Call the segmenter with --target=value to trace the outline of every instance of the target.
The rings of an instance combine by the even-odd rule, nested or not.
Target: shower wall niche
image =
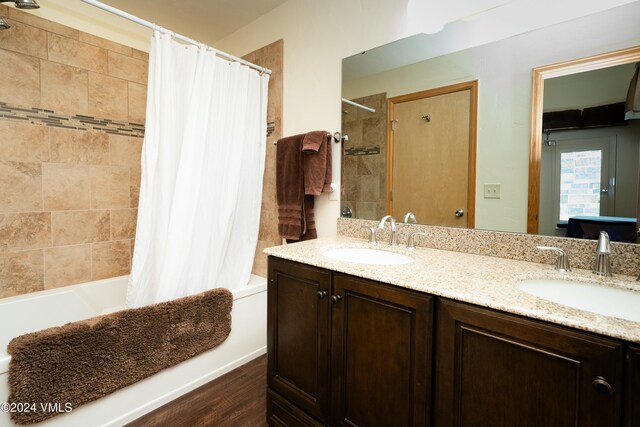
[[[0,62],[4,67],[4,76],[0,81],[0,297],[4,297],[121,275],[129,274],[135,234],[140,176],[140,156],[145,119],[148,54],[144,52],[59,24],[13,8],[0,5],[0,16],[4,16],[13,27],[0,33]]]

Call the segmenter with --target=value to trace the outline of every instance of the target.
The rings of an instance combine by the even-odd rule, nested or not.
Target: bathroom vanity
[[[422,248],[412,252],[380,245],[378,249],[400,252],[414,260],[409,264],[381,266],[338,261],[322,255],[329,247],[366,247],[362,240],[335,237],[269,249],[268,308],[268,422],[275,426],[552,426],[640,426],[640,323],[569,308],[529,295],[516,287],[517,281],[533,277],[562,278],[549,265]],[[594,281],[587,271],[571,273],[576,280]]]

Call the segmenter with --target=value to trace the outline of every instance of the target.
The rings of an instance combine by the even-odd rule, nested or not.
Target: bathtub
[[[102,398],[42,422],[38,426],[63,426],[68,427],[119,426],[131,421],[196,388],[261,355],[266,352],[266,279],[252,275],[249,284],[233,291],[232,330],[227,340],[215,348]],[[7,402],[9,393],[8,382],[8,366],[10,358],[6,351],[6,346],[13,337],[27,333],[123,309],[129,275],[115,278],[102,280],[50,290],[0,300],[0,403]],[[8,413],[0,412],[0,426],[13,426]]]

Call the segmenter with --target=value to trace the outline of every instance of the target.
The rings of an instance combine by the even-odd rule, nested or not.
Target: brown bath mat
[[[224,341],[230,333],[233,296],[227,289],[216,289],[196,295],[135,309],[129,309],[20,336],[9,342],[8,349],[11,359],[9,367],[10,403],[33,403],[32,412],[11,412],[11,419],[18,424],[30,424],[42,421],[64,411],[67,402],[74,408],[102,397],[215,347]],[[49,403],[62,405],[58,408],[42,409]]]

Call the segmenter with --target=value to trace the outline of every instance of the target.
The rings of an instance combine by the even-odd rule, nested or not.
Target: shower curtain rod
[[[243,59],[234,56],[197,41],[166,29],[160,26],[118,9],[95,0],[80,0],[83,2],[116,15],[165,34],[171,34],[174,38],[199,47],[204,47],[212,51],[216,54],[232,61],[241,63],[257,70],[265,74],[272,74],[271,70],[267,68],[259,66]]]
[[[373,108],[362,105],[347,99],[343,98],[342,97],[342,102],[352,105],[370,112],[374,114],[376,110]]]

